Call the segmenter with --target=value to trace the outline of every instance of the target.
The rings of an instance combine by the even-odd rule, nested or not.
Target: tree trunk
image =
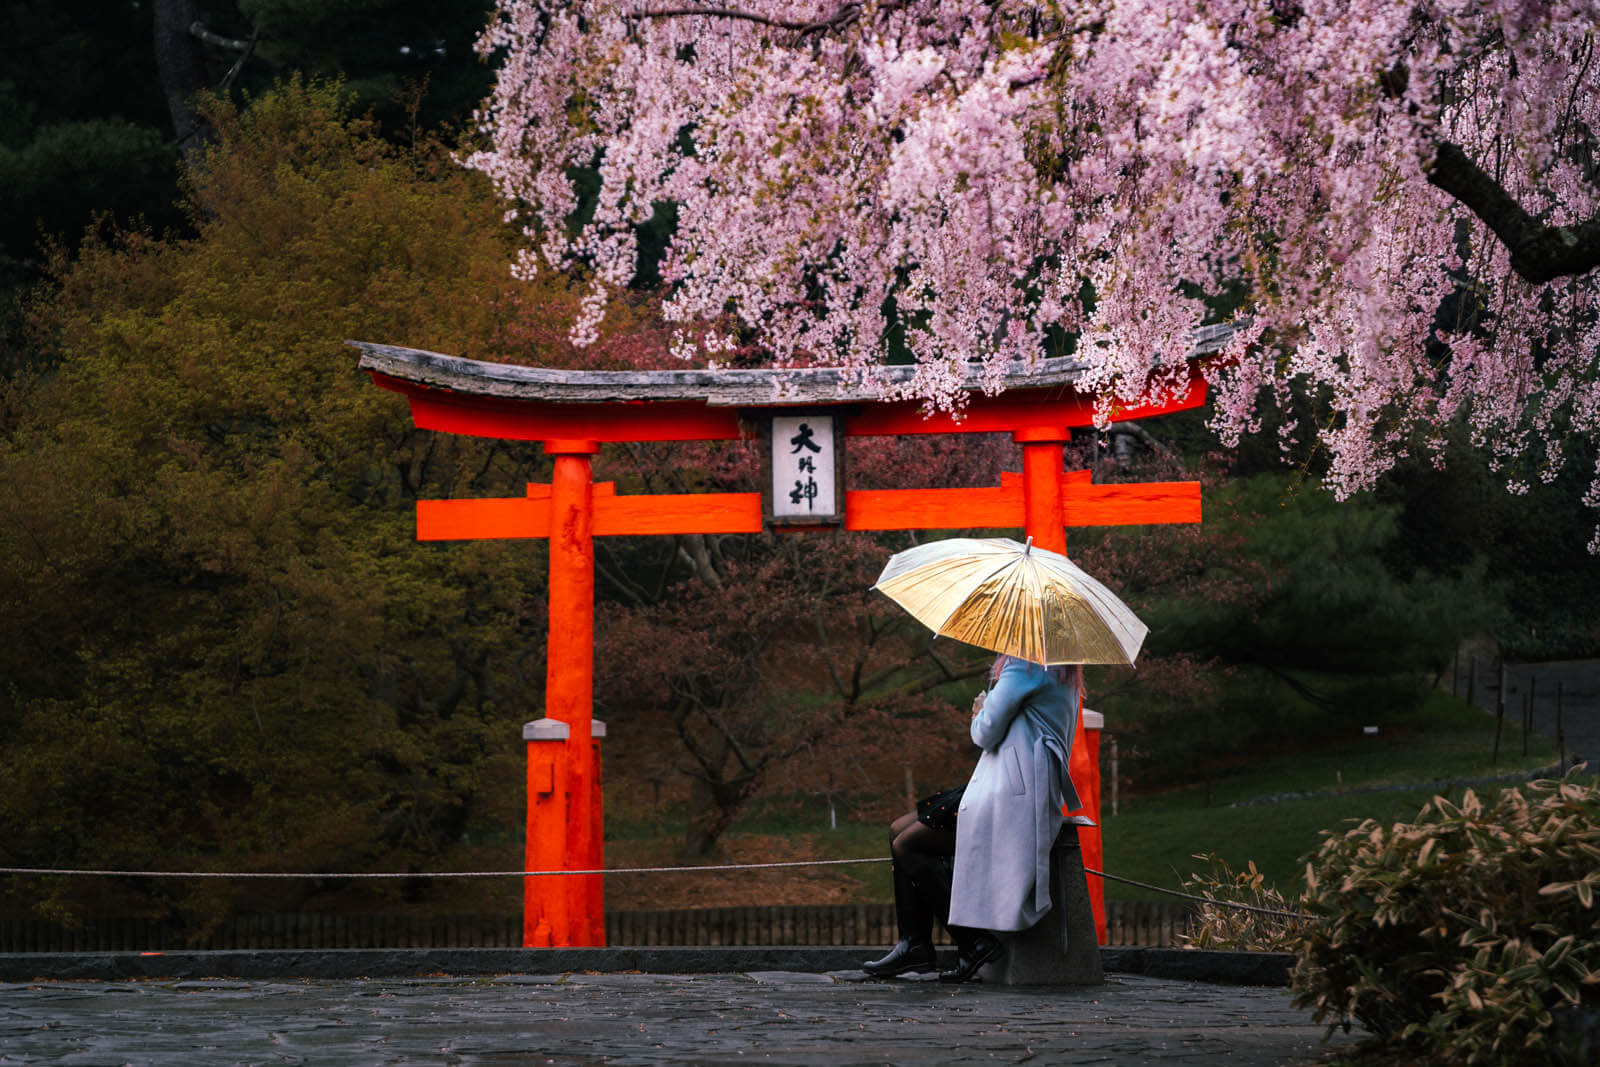
[[[208,86],[208,73],[202,43],[189,29],[199,18],[195,0],[154,0],[154,49],[156,64],[176,140],[186,159],[192,162],[202,149],[210,133],[192,105],[195,95]]]
[[[1600,216],[1565,226],[1547,225],[1528,213],[1494,178],[1480,168],[1459,146],[1443,141],[1428,171],[1428,181],[1456,199],[1486,223],[1508,249],[1513,270],[1531,284],[1542,284],[1558,278],[1585,274],[1600,265]]]
[[[765,761],[761,761],[755,768],[739,767],[732,777],[725,776],[723,772],[733,752],[731,743],[725,737],[717,741],[720,757],[712,767],[704,757],[697,758],[703,771],[692,776],[684,845],[685,856],[700,857],[711,853],[726,830],[733,824],[745,804],[758,788],[764,775]]]
[[[703,777],[695,776],[691,779],[689,806],[684,845],[685,856],[698,858],[710,854],[721,831],[717,827],[719,813],[711,786]]]

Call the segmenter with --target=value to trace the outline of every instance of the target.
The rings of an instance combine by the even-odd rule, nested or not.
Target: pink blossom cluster
[[[1474,210],[1429,180],[1443,144],[1456,147],[1542,226],[1573,227],[1600,216],[1600,62],[1595,55],[1600,0],[1061,0],[1042,5],[1000,0],[503,0],[479,45],[503,64],[480,122],[487,146],[467,161],[496,182],[529,240],[517,269],[575,271],[592,287],[573,339],[591,338],[608,301],[635,273],[635,227],[662,201],[677,204],[678,226],[664,266],[667,317],[687,328],[679,350],[710,357],[753,335],[780,366],[812,361],[842,366],[868,384],[886,357],[891,307],[920,366],[905,392],[950,409],[973,363],[993,388],[1006,365],[1038,361],[1052,332],[1076,335],[1088,385],[1099,391],[1106,418],[1131,398],[1184,387],[1178,360],[1195,329],[1217,317],[1206,295],[1242,294],[1228,351],[1209,371],[1218,387],[1215,422],[1226,443],[1260,428],[1260,403],[1309,387],[1326,417],[1284,435],[1314,434],[1330,455],[1329,484],[1342,495],[1365,488],[1407,450],[1440,451],[1448,425],[1460,418],[1513,480],[1555,476],[1568,438],[1600,431],[1600,271],[1525,281],[1506,246]],[[574,231],[574,169],[598,165],[602,185],[593,218]]]

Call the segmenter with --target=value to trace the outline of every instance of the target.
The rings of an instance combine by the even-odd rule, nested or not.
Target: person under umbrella
[[[991,671],[991,688],[975,702],[970,735],[982,751],[968,785],[927,798],[891,826],[899,941],[886,956],[862,965],[869,975],[888,976],[932,968],[936,956],[931,938],[935,918],[945,925],[959,949],[958,966],[939,975],[942,981],[966,982],[1003,953],[992,932],[1031,928],[1050,908],[1048,853],[1069,809],[1081,806],[1067,770],[1082,699],[1082,662],[1131,663],[1147,630],[1110,591],[1058,554],[1003,540],[954,539],[923,545],[893,557],[875,586],[937,632],[1001,651]]]
[[[941,982],[966,982],[1003,953],[1001,943],[990,931],[1027,929],[1049,910],[1048,852],[1064,820],[1062,810],[1081,806],[1066,769],[1081,697],[1081,666],[1045,667],[1002,654],[991,667],[991,688],[976,701],[969,733],[983,751],[968,783],[922,799],[916,809],[891,823],[891,853],[899,940],[886,956],[862,965],[865,972],[880,978],[934,968],[937,956],[932,937],[935,921],[946,928],[958,947],[957,967],[939,973]]]

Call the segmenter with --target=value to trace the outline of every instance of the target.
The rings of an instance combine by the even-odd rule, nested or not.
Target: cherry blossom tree
[[[1035,361],[1070,339],[1108,418],[1129,397],[1184,388],[1179,360],[1197,327],[1225,319],[1237,328],[1208,371],[1216,387],[1215,424],[1226,444],[1261,428],[1263,405],[1309,389],[1323,414],[1312,427],[1284,423],[1285,440],[1312,439],[1329,455],[1328,482],[1341,495],[1364,488],[1408,450],[1440,455],[1447,425],[1464,418],[1515,490],[1559,470],[1572,439],[1593,440],[1600,422],[1600,64],[1595,61],[1598,0],[1050,0],[502,0],[479,46],[501,60],[496,89],[480,117],[486,145],[467,161],[493,179],[528,238],[516,269],[577,271],[590,281],[579,341],[592,334],[609,298],[635,277],[638,229],[662,203],[676,206],[676,228],[662,265],[666,316],[683,327],[681,352],[710,358],[757,337],[775,364],[836,363],[868,379],[900,335],[920,366],[906,391],[948,408],[975,363],[992,388],[1006,363]],[[599,169],[593,214],[580,213],[576,174]],[[1585,500],[1600,507],[1600,469]]]

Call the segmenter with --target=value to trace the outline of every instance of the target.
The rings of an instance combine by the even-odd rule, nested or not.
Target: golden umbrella
[[[1148,629],[1115,594],[1059,553],[1032,547],[1032,537],[1025,545],[1009,539],[951,538],[918,546],[893,555],[874,586],[939,635],[1041,664],[1133,664]]]

